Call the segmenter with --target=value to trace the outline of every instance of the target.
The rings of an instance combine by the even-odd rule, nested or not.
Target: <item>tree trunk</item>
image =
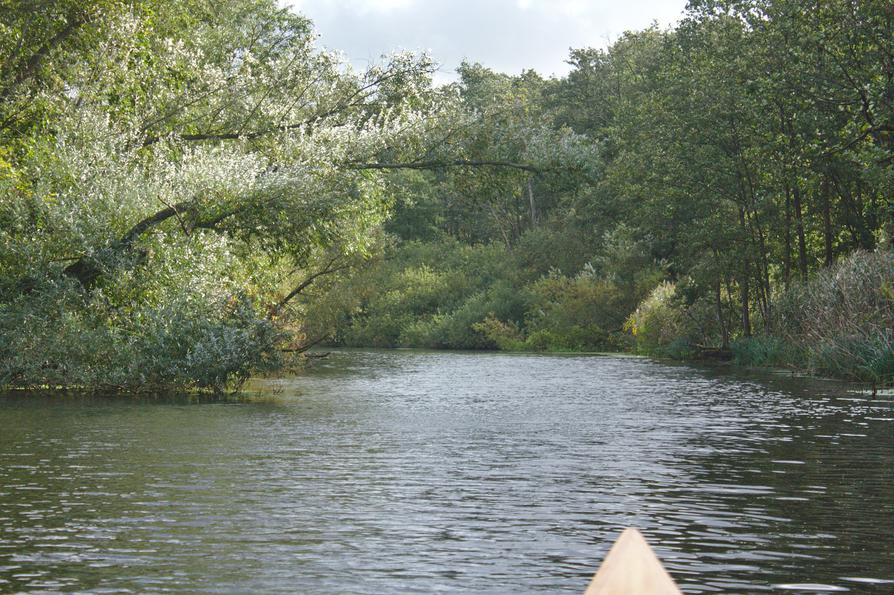
[[[114,261],[125,256],[132,250],[134,242],[144,233],[170,218],[187,209],[189,203],[180,203],[161,210],[150,216],[145,218],[133,226],[119,239],[110,246],[105,257],[83,256],[65,268],[62,272],[67,276],[73,278],[86,288],[91,288],[102,274],[104,269],[114,266]]]
[[[792,251],[791,222],[792,217],[791,208],[791,192],[790,187],[786,184],[785,193],[785,209],[784,232],[784,247],[783,262],[784,268],[783,273],[784,287],[786,291],[790,288],[791,278],[792,261],[791,257]]]
[[[726,326],[729,331],[733,328],[735,321],[735,313],[733,308],[731,307],[725,309],[725,314]],[[731,280],[727,275],[722,275],[723,281],[727,296],[731,301],[735,294],[732,285]]]
[[[832,179],[837,190],[837,194],[844,211],[846,224],[851,235],[855,246],[872,251],[875,247],[875,238],[871,230],[869,222],[863,212],[863,195],[859,182],[855,183],[856,188],[852,189],[850,185],[838,176],[834,175]]]
[[[760,259],[757,260],[759,287],[758,285],[757,300],[758,304],[763,321],[764,330],[769,333],[771,329],[772,304],[771,303],[771,291],[769,273],[769,264],[767,254],[767,250],[765,237],[759,223],[753,215],[746,218],[752,231],[753,236],[755,236],[760,253]]]
[[[742,273],[739,282],[742,332],[744,337],[750,337],[752,333],[749,305],[750,307],[750,277],[751,273],[750,260],[746,250],[743,259]],[[744,208],[739,207],[739,220],[744,234],[746,245],[748,232],[745,217]]]
[[[529,200],[531,225],[532,229],[537,226],[537,213],[534,194],[533,191],[533,184],[531,178],[527,182],[527,191]]]
[[[796,181],[793,187],[793,202],[798,243],[798,258],[799,270],[802,281],[806,281],[808,274],[808,268],[806,250],[806,244],[802,211],[801,194],[797,181]]]
[[[823,205],[823,224],[824,246],[824,263],[827,267],[832,265],[833,261],[833,235],[831,219],[831,205],[830,190],[828,180],[825,176],[821,183],[821,190]]]
[[[721,349],[726,350],[729,346],[729,331],[725,323],[723,309],[721,294],[721,287],[720,280],[717,278],[715,285],[715,304],[717,317],[721,332],[721,336],[722,342]]]
[[[115,268],[135,254],[134,245],[141,236],[171,218],[189,214],[193,205],[193,201],[184,201],[165,208],[145,218],[133,226],[120,238],[105,250],[105,254],[98,256],[83,256],[64,269],[63,274],[76,280],[87,289],[92,287],[105,271]],[[214,229],[221,222],[239,212],[239,207],[206,219],[197,219],[191,215],[189,223],[181,221],[185,234],[192,229]],[[142,261],[146,254],[139,253],[133,262]]]

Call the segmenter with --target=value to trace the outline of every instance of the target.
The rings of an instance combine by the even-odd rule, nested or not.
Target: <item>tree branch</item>
[[[296,348],[285,348],[280,350],[281,352],[288,353],[293,353],[302,354],[306,352],[313,347],[327,339],[329,335],[323,335],[306,343]]]
[[[110,252],[118,255],[128,253],[138,238],[153,228],[173,217],[180,218],[180,214],[191,210],[192,201],[183,201],[166,207],[143,219],[134,225],[108,248]],[[62,270],[65,275],[75,279],[85,287],[90,288],[102,274],[102,268],[95,258],[88,256],[83,256]],[[240,209],[234,209],[205,220],[199,220],[192,222],[190,228],[197,228],[212,229],[220,222],[238,213]],[[188,228],[181,221],[184,231]]]
[[[439,169],[455,167],[492,167],[516,169],[537,173],[550,170],[528,164],[497,160],[436,160],[418,161],[403,163],[346,163],[343,168],[353,170],[379,170],[402,169]]]
[[[285,132],[307,126],[323,119],[360,105],[375,92],[377,86],[396,76],[411,71],[400,69],[390,69],[379,77],[361,86],[345,98],[338,102],[331,108],[322,112],[314,114],[299,122],[288,124],[282,124],[247,133],[243,132],[248,120],[243,122],[238,132],[184,134],[177,137],[181,140],[189,142],[224,140],[253,139],[279,132]],[[162,136],[148,136],[143,143],[144,148],[160,141]]]
[[[334,266],[338,259],[338,256],[331,258],[324,268],[312,274],[305,279],[280,301],[268,311],[267,319],[269,319],[278,314],[288,303],[305,289],[315,282],[320,277],[350,268],[351,264],[347,263],[338,266]]]
[[[48,54],[63,43],[88,21],[86,13],[69,15],[65,26],[39,48],[21,67],[17,68],[13,78],[0,92],[0,102],[6,99],[15,89],[20,84],[34,76]]]

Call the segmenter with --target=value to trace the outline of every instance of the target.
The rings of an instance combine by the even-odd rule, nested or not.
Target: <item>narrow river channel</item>
[[[617,533],[626,525],[640,527],[685,592],[827,591],[894,592],[894,405],[889,397],[868,398],[839,383],[666,364],[638,358],[391,351],[339,351],[294,378],[256,382],[246,397],[213,401],[188,397],[116,398],[10,394],[0,397],[0,591],[377,592],[581,592]]]

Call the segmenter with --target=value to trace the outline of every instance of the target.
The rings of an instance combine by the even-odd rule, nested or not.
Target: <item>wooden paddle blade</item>
[[[627,528],[614,544],[586,590],[584,595],[683,595],[674,582],[640,532],[634,528]]]

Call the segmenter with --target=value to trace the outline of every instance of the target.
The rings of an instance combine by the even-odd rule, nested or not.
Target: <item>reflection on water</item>
[[[797,591],[894,591],[894,406],[884,398],[871,400],[833,383],[669,365],[634,358],[404,352],[337,352],[298,378],[262,382],[248,398],[212,402],[190,398],[126,399],[8,395],[0,398],[0,590],[174,590],[230,592],[295,591],[429,592],[455,590],[474,592],[580,592],[622,526],[640,526],[686,592],[785,590]]]

